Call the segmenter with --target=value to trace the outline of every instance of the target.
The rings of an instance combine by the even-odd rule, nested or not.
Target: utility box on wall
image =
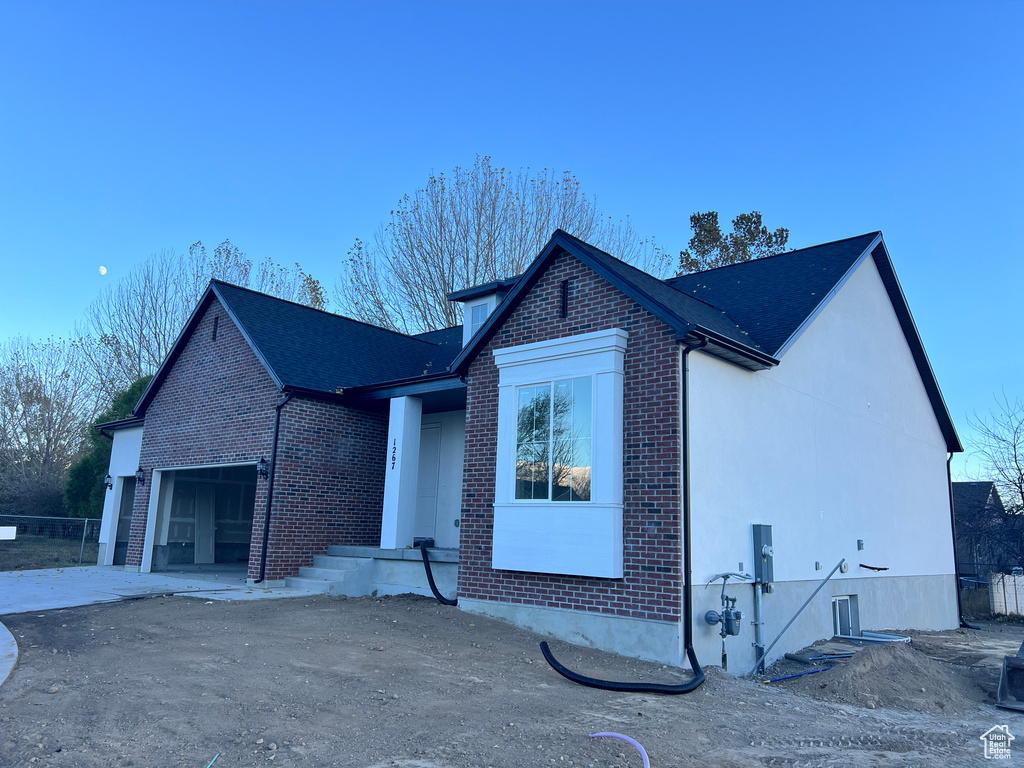
[[[772,525],[753,524],[754,576],[755,583],[759,583],[769,587],[766,591],[770,591],[770,587],[774,581],[774,567],[773,562],[774,554],[772,542]]]

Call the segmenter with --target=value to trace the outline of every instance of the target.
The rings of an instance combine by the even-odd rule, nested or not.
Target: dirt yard
[[[682,696],[619,694],[577,686],[557,675],[542,659],[536,635],[412,596],[380,599],[309,598],[229,603],[190,597],[168,597],[4,617],[21,650],[18,665],[0,691],[0,766],[189,766],[331,766],[441,768],[518,766],[641,767],[641,755],[624,741],[587,735],[611,731],[631,736],[646,747],[652,766],[775,766],[984,765],[981,735],[997,723],[1024,732],[1022,716],[990,705],[999,671],[975,651],[980,647],[1018,648],[1024,632],[1019,625],[993,625],[980,632],[918,633],[912,646],[875,647],[828,671],[770,685],[709,669],[709,681],[695,693]],[[563,663],[585,674],[612,679],[681,682],[689,673],[554,642],[551,648]],[[787,661],[769,672],[771,678],[810,669]]]

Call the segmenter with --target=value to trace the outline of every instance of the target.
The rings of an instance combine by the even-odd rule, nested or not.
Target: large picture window
[[[517,433],[515,479],[515,500],[572,501],[591,501],[592,380],[589,376],[517,388]]]

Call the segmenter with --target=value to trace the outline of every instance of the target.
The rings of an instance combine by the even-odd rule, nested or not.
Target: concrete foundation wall
[[[460,597],[459,606],[462,610],[504,620],[512,624],[571,643],[674,666],[683,666],[682,641],[682,625],[677,622],[666,622],[530,605],[514,604]]]
[[[408,560],[390,560],[376,559],[372,577],[372,591],[379,595],[393,595],[410,593],[427,596],[432,596],[422,561]],[[457,594],[458,563],[452,563],[431,561],[431,568],[436,587],[441,594],[450,599]]]
[[[826,584],[770,652],[767,664],[810,644],[833,636],[832,597],[842,595],[857,595],[862,630],[948,629],[957,625],[955,582],[951,576],[855,578]],[[515,604],[459,597],[460,609],[504,620],[512,624],[575,644],[681,667],[689,667],[684,652],[682,623],[629,618],[591,612]],[[702,619],[707,610],[721,610],[719,586],[696,585],[692,591],[694,607],[694,648],[701,666],[720,666],[722,644],[719,625],[710,626]],[[777,582],[774,592],[763,596],[763,644],[771,643],[820,582]],[[738,598],[737,606],[745,614],[740,635],[727,637],[728,671],[745,676],[755,664],[753,590],[752,584],[729,585],[726,594]]]
[[[848,578],[840,581],[832,580],[825,585],[785,634],[768,656],[768,663],[818,640],[833,637],[832,596],[856,595],[859,608],[860,625],[863,630],[940,630],[954,628],[958,623],[954,575]],[[763,595],[763,645],[769,645],[819,584],[819,581],[776,582],[773,593]],[[754,666],[754,587],[749,583],[739,585],[730,583],[725,594],[738,598],[736,607],[743,611],[742,634],[726,639],[730,673],[745,674]],[[707,610],[720,611],[721,582],[706,589],[701,585],[693,587],[694,621],[694,646],[701,664],[719,664],[721,655],[720,625],[710,626],[702,619]]]

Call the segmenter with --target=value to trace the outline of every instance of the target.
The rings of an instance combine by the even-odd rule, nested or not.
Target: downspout
[[[690,352],[708,346],[706,337],[703,341],[685,346],[682,351],[681,436],[683,449],[682,476],[683,486],[682,509],[682,521],[684,540],[683,564],[684,572],[683,616],[684,624],[684,649],[695,676],[695,688],[704,682],[705,674],[697,659],[693,646],[691,520],[690,444],[689,383],[689,368],[688,357]]]
[[[963,615],[959,569],[959,559],[957,551],[957,541],[951,472],[951,462],[954,454],[950,452],[947,459],[947,480],[949,497],[950,515],[954,563],[954,581],[957,604],[959,627],[973,630],[978,628],[967,623]]]
[[[276,463],[281,413],[283,407],[293,396],[293,392],[288,392],[275,408],[275,421],[268,481],[261,559],[259,579],[252,583],[257,584],[264,582],[266,567],[274,483],[276,471]]]
[[[674,695],[690,693],[698,688],[705,682],[706,676],[697,658],[693,647],[692,618],[692,566],[690,525],[689,438],[688,354],[693,350],[705,347],[709,341],[705,340],[685,347],[682,352],[681,435],[683,450],[682,473],[683,477],[682,522],[684,539],[683,550],[684,592],[683,599],[684,649],[694,677],[684,684],[674,685],[650,683],[609,681],[585,676],[568,669],[557,661],[551,652],[547,642],[541,642],[540,647],[545,658],[555,671],[572,681],[585,686],[620,692],[657,693]]]

